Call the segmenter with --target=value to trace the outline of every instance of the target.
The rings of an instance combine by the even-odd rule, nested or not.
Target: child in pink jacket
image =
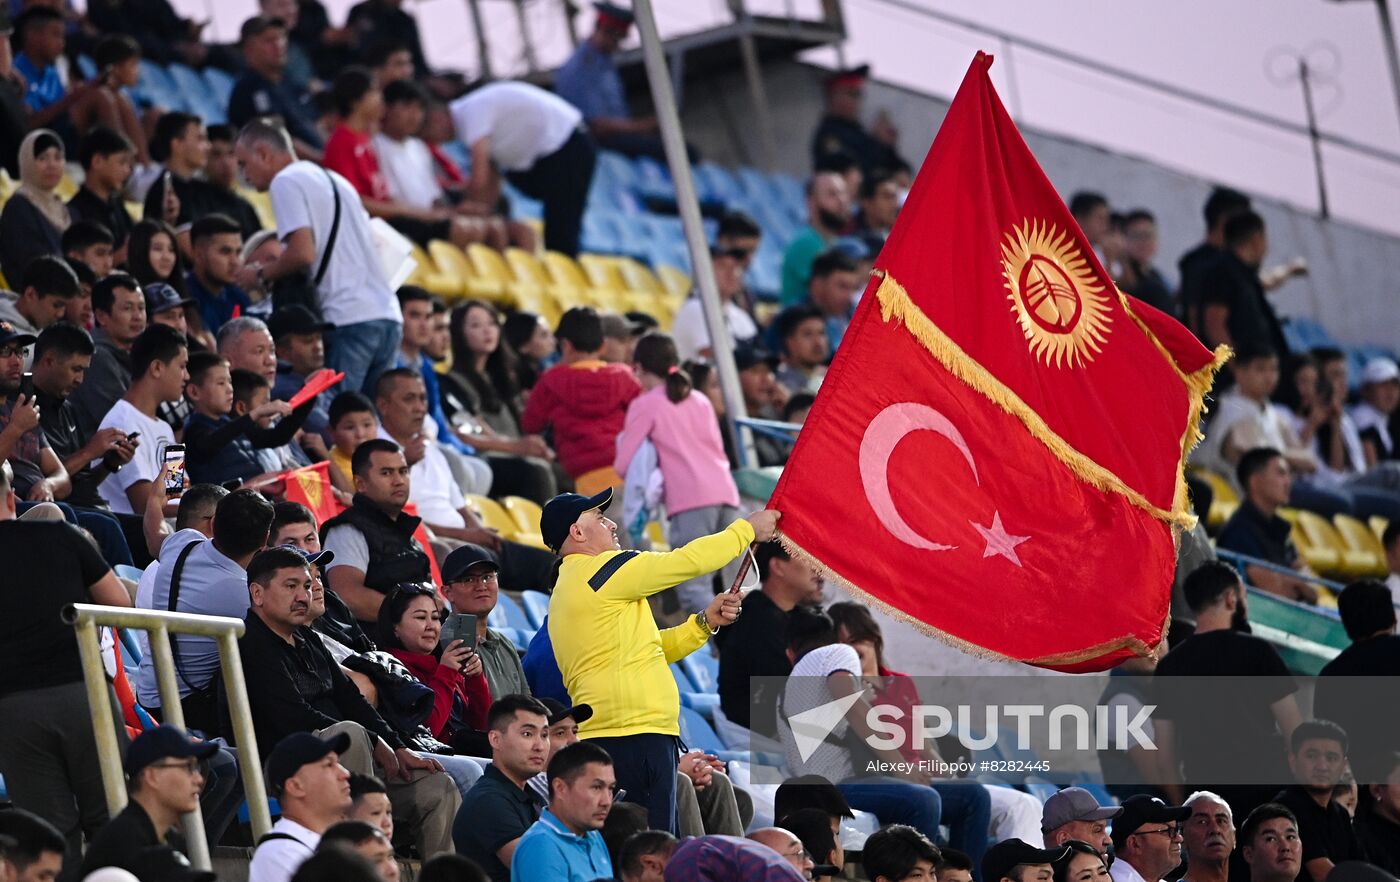
[[[689,376],[680,368],[676,345],[669,335],[653,332],[638,341],[633,362],[643,393],[631,402],[617,444],[615,468],[623,474],[643,441],[649,440],[655,449],[664,484],[663,499],[669,518],[669,543],[674,549],[704,535],[720,532],[739,516],[739,493],[731,475],[715,412],[707,397],[694,389]],[[678,596],[684,610],[702,610],[715,596],[711,575],[677,585]],[[723,570],[724,587],[729,587],[740,565],[737,559]]]

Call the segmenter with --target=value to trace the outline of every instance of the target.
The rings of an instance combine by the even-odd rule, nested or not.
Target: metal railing
[[[244,634],[244,621],[232,618],[87,604],[72,604],[64,610],[64,620],[75,626],[109,812],[114,816],[128,803],[116,726],[109,697],[109,685],[98,635],[98,627],[132,628],[146,631],[156,674],[164,722],[185,729],[170,639],[170,633],[214,638],[218,645],[229,712],[237,739],[238,759],[255,842],[270,830],[271,820],[255,733],[249,706],[237,638]],[[190,860],[195,869],[213,869],[199,806],[181,819]]]

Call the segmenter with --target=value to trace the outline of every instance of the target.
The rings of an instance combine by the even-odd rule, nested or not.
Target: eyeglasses
[[[28,347],[24,346],[6,346],[0,348],[0,358],[16,358],[24,356]]]
[[[449,581],[447,585],[454,585],[458,584],[467,586],[496,584],[499,580],[499,573],[492,571],[475,576],[465,576]]]
[[[1134,835],[1165,834],[1170,839],[1183,835],[1179,826],[1170,825],[1159,829],[1143,830],[1138,831],[1128,835]]]
[[[192,758],[187,760],[156,763],[151,764],[151,768],[167,768],[183,770],[190,774],[196,774],[201,770],[197,760]]]

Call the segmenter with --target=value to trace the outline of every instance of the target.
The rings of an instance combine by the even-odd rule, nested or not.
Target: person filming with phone
[[[418,680],[432,689],[434,696],[433,708],[424,723],[433,736],[461,753],[475,756],[480,753],[492,698],[483,669],[482,661],[473,648],[476,641],[476,616],[440,613],[436,593],[430,585],[405,583],[392,590],[380,607],[378,645],[401,661]]]
[[[676,776],[679,753],[679,692],[668,666],[705,645],[720,628],[733,623],[740,616],[742,595],[735,590],[716,596],[708,606],[676,627],[658,630],[647,599],[654,594],[720,568],[744,554],[752,541],[768,541],[776,535],[779,513],[768,509],[735,520],[719,533],[700,537],[668,553],[622,551],[617,539],[617,525],[602,513],[612,500],[611,488],[591,497],[570,493],[555,497],[544,508],[540,528],[545,543],[559,555],[558,573],[550,603],[549,634],[567,691],[574,702],[590,705],[595,715],[580,727],[580,736],[604,748],[613,757],[618,787],[628,790],[629,800],[647,807],[650,827],[677,833]]]
[[[471,631],[458,633],[481,662],[491,698],[512,694],[531,694],[520,658],[509,639],[487,626],[488,617],[498,604],[500,566],[493,554],[482,546],[468,543],[460,546],[447,556],[441,567],[443,596],[450,605],[452,614],[447,620],[466,620],[471,626]]]

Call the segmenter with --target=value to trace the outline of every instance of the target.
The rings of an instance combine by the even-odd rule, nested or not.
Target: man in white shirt
[[[310,733],[294,733],[283,739],[271,752],[266,765],[268,794],[279,801],[282,814],[269,833],[260,839],[249,867],[249,878],[261,882],[288,882],[302,863],[314,853],[326,829],[343,819],[351,806],[349,774],[339,761],[339,756],[350,748],[350,735],[346,732],[324,740]]]
[[[1368,467],[1395,456],[1395,445],[1389,429],[1390,418],[1400,401],[1400,367],[1391,358],[1379,357],[1368,361],[1361,374],[1361,401],[1351,411],[1351,416],[1360,434]]]
[[[163,459],[166,448],[176,442],[169,424],[158,417],[157,410],[162,403],[177,401],[183,397],[186,379],[187,347],[185,337],[168,326],[156,324],[145,329],[132,345],[131,362],[133,380],[123,397],[114,404],[101,421],[99,429],[117,428],[140,439],[131,462],[111,474],[99,485],[98,492],[115,513],[131,515],[144,512],[151,482],[162,479]]]
[[[738,302],[742,298],[745,264],[748,254],[744,250],[716,246],[711,249],[712,259],[717,287],[730,337],[735,345],[752,343],[757,339],[759,330],[753,318]],[[698,359],[712,360],[713,348],[698,294],[692,294],[677,310],[672,333],[680,359],[684,362]]]
[[[235,279],[241,287],[267,289],[270,284],[306,275],[314,287],[323,319],[336,327],[326,334],[327,366],[347,374],[341,388],[370,392],[375,378],[394,364],[403,328],[397,302],[380,262],[369,218],[354,187],[342,177],[315,164],[295,159],[290,136],[282,126],[255,119],[242,129],[236,147],[237,159],[252,187],[269,193],[277,224],[277,237],[286,245],[280,257],[268,264],[248,263]]]
[[[472,164],[468,193],[476,201],[494,205],[500,196],[499,174],[504,173],[513,185],[527,195],[544,203],[545,247],[573,256],[578,254],[581,220],[596,161],[596,146],[582,125],[582,113],[561,98],[534,85],[509,80],[485,85],[452,102],[449,109],[459,139],[470,147]]]
[[[1343,488],[1325,486],[1312,479],[1318,471],[1318,459],[1311,447],[1301,442],[1287,413],[1270,399],[1279,382],[1279,360],[1275,351],[1265,348],[1239,350],[1231,366],[1236,386],[1220,397],[1202,443],[1191,456],[1193,463],[1220,473],[1235,482],[1235,467],[1244,453],[1257,448],[1271,448],[1279,451],[1295,476],[1288,504],[1320,513],[1327,517],[1340,513],[1354,514],[1355,502],[1351,494]],[[1247,488],[1236,487],[1243,493]]]
[[[1158,882],[1182,862],[1183,824],[1191,814],[1191,808],[1186,806],[1169,806],[1159,798],[1135,794],[1123,801],[1121,814],[1114,820],[1112,831],[1115,859],[1109,872],[1115,882]]]

